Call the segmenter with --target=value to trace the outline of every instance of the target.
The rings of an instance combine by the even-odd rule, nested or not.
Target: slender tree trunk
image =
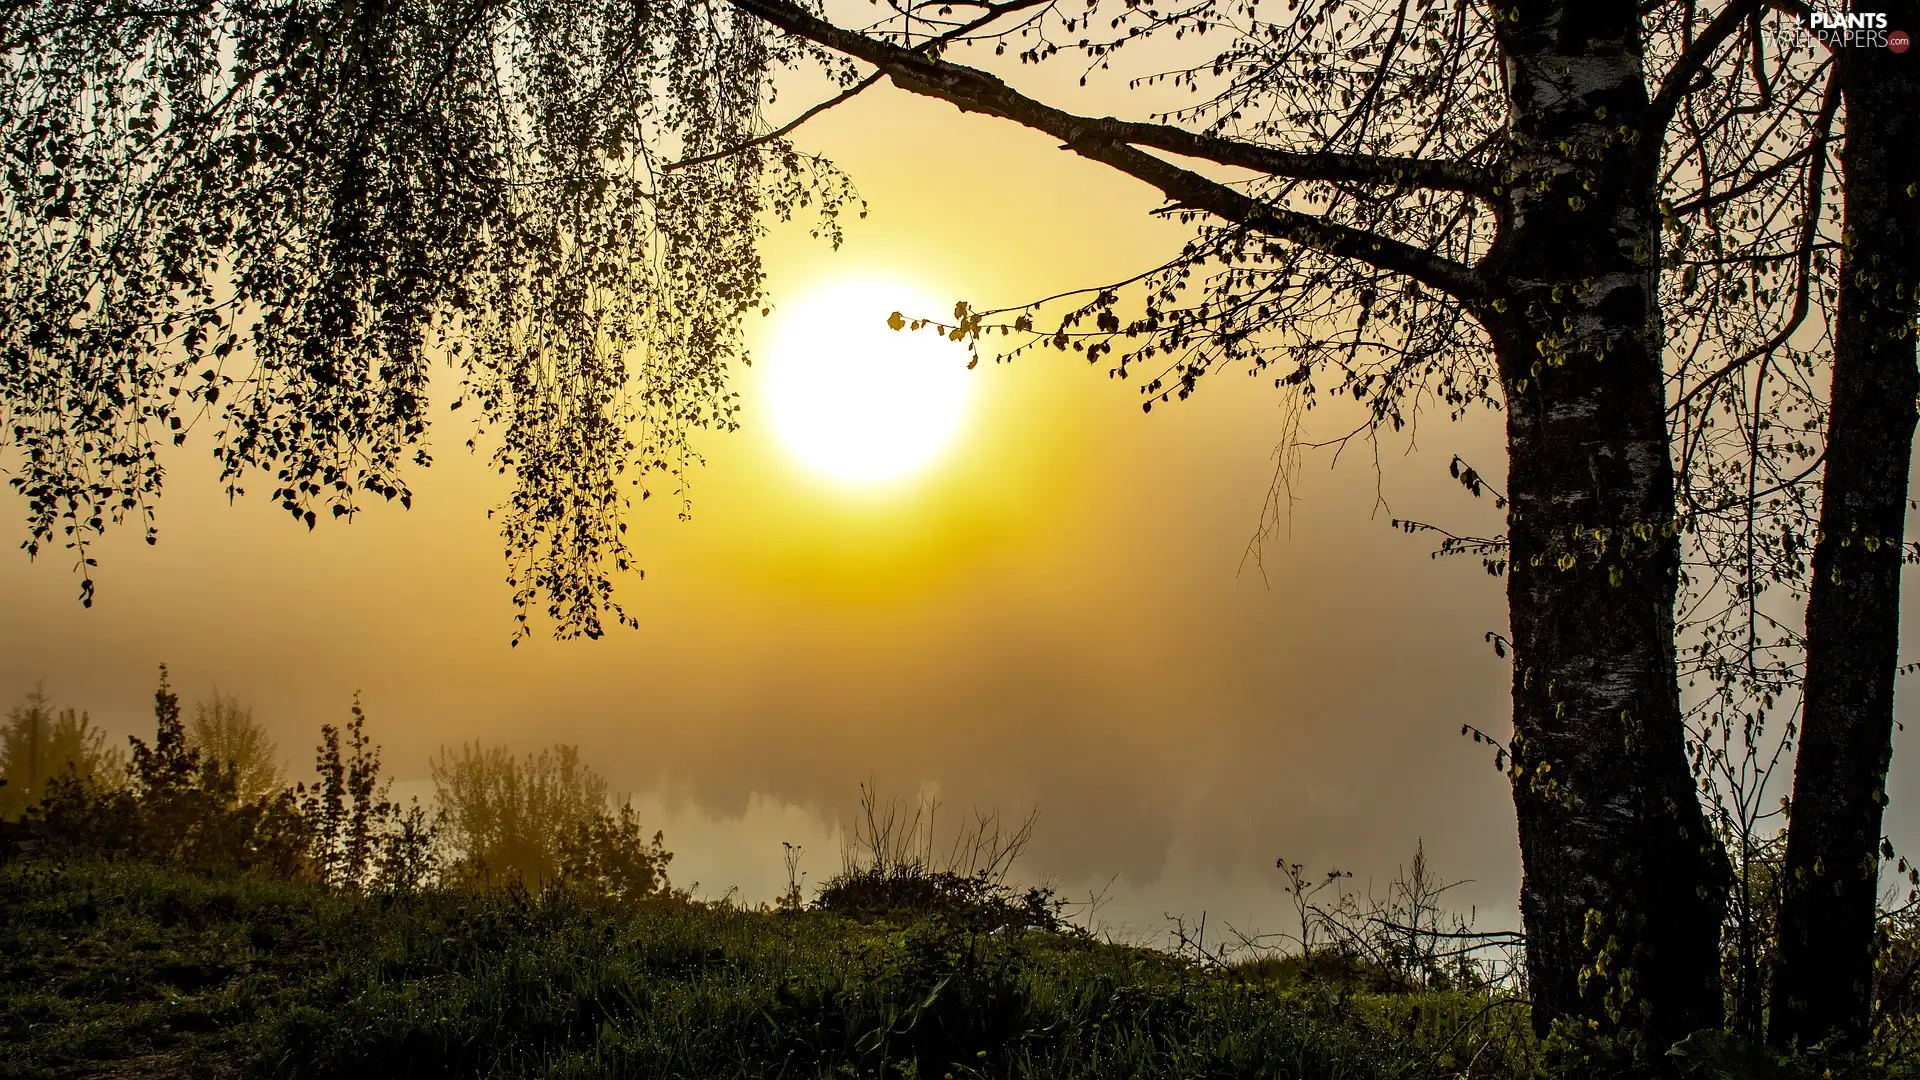
[[[1717,944],[1725,893],[1724,858],[1706,826],[1687,764],[1676,680],[1674,606],[1679,556],[1664,401],[1657,288],[1660,227],[1654,168],[1632,131],[1649,105],[1634,3],[1521,3],[1517,19],[1502,24],[1518,164],[1503,212],[1502,240],[1489,262],[1507,297],[1489,319],[1508,402],[1514,729],[1512,779],[1524,873],[1522,897],[1535,1025],[1614,1036],[1628,1053],[1655,1058],[1675,1039],[1721,1021]]]
[[[1894,720],[1893,693],[1898,654],[1901,556],[1916,408],[1915,289],[1920,286],[1920,88],[1920,54],[1897,55],[1884,48],[1842,47],[1834,59],[1845,97],[1845,225],[1822,504],[1807,614],[1807,669],[1801,739],[1794,777],[1771,1037],[1782,1048],[1834,1039],[1842,1048],[1860,1045],[1868,1033],[1882,815]],[[1889,29],[1920,33],[1920,3],[1881,4],[1892,16]]]

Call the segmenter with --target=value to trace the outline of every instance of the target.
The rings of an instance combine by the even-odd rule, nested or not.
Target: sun
[[[866,487],[897,481],[923,469],[953,443],[966,418],[971,390],[966,350],[932,331],[892,330],[887,323],[892,312],[926,316],[939,310],[937,303],[903,281],[875,278],[834,281],[815,288],[785,309],[774,325],[763,374],[770,420],[783,445],[807,468],[843,484]]]

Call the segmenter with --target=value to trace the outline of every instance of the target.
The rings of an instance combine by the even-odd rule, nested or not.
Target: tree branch
[[[1805,195],[1805,206],[1799,241],[1794,250],[1798,261],[1794,307],[1785,325],[1763,343],[1728,362],[1684,394],[1667,411],[1669,416],[1679,413],[1702,394],[1756,359],[1768,355],[1787,344],[1809,314],[1812,284],[1812,259],[1823,203],[1827,144],[1842,95],[1837,78],[1830,76],[1825,99],[1817,120]]]
[[[1652,133],[1664,132],[1681,100],[1692,89],[1694,81],[1712,60],[1714,55],[1747,19],[1768,5],[1766,0],[1734,0],[1702,30],[1669,70],[1649,107],[1645,131]],[[1648,142],[1657,147],[1663,141],[1655,137]]]
[[[877,71],[831,98],[817,103],[784,125],[763,135],[725,149],[669,163],[661,169],[661,173],[669,173],[689,167],[707,163],[775,141],[787,135],[815,116],[849,100],[878,82],[883,73]]]
[[[963,109],[1009,118],[1072,143],[1069,131],[1289,178],[1412,187],[1462,192],[1491,200],[1499,184],[1491,172],[1452,162],[1390,156],[1285,151],[1263,145],[1201,134],[1175,126],[1069,114],[1024,96],[993,75],[836,26],[785,0],[730,0],[737,7],[791,33],[879,67],[904,89],[945,100]]]
[[[1202,136],[1178,128],[1072,115],[1021,94],[995,76],[837,27],[784,0],[730,0],[736,7],[788,32],[877,66],[905,91],[945,100],[963,110],[1001,117],[1061,139],[1065,148],[1153,185],[1178,207],[1201,211],[1303,246],[1403,274],[1469,302],[1490,298],[1489,284],[1474,268],[1408,244],[1310,214],[1270,206],[1227,185],[1143,152],[1135,143],[1228,164],[1259,160],[1305,179],[1322,178],[1305,173],[1340,168],[1364,172],[1366,183],[1415,183],[1407,174],[1365,167],[1367,162],[1389,161],[1341,155],[1285,154],[1254,145]],[[1407,163],[1431,169],[1436,163]]]
[[[1224,185],[1124,144],[1094,135],[1067,142],[1067,147],[1084,157],[1102,162],[1159,188],[1174,204],[1199,210],[1309,248],[1403,274],[1471,303],[1492,297],[1490,285],[1476,269],[1418,247],[1309,214],[1271,206]]]
[[[1794,166],[1807,159],[1813,151],[1808,146],[1754,173],[1745,180],[1721,192],[1704,191],[1692,198],[1672,206],[1670,212],[1673,217],[1678,218],[1713,208],[1756,190]]]
[[[1208,136],[1173,126],[1102,118],[1088,120],[1109,137],[1186,156],[1294,179],[1412,187],[1460,192],[1492,202],[1498,185],[1491,173],[1452,162],[1389,156],[1286,151],[1253,143]]]

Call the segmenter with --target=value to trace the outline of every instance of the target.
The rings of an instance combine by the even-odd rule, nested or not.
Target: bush
[[[622,902],[656,898],[670,890],[665,870],[673,855],[664,848],[664,834],[658,831],[646,839],[631,803],[625,803],[614,813],[604,809],[574,825],[573,831],[563,836],[558,848],[559,884],[596,896]]]
[[[1031,814],[1016,827],[1004,828],[996,815],[976,814],[970,826],[958,830],[943,855],[936,853],[935,826],[938,802],[923,799],[909,815],[900,799],[890,802],[883,811],[872,788],[862,785],[861,807],[840,872],[823,885],[816,902],[820,908],[852,917],[935,914],[975,930],[1030,929],[1058,932],[1069,929],[1060,916],[1065,906],[1048,886],[1019,888],[1008,883],[1010,869],[1029,841],[1036,818]]]
[[[432,879],[433,834],[418,807],[404,814],[387,799],[379,778],[379,753],[365,733],[365,717],[356,699],[352,720],[344,729],[323,725],[315,784],[255,792],[242,788],[247,763],[210,756],[190,738],[163,666],[155,700],[155,735],[152,744],[130,737],[131,758],[122,785],[73,771],[53,782],[28,814],[47,852],[58,855],[140,859],[214,873],[249,872],[351,888],[416,887]],[[229,713],[226,735],[240,730]]]
[[[125,784],[109,785],[100,779],[70,775],[61,779],[29,813],[41,826],[50,851],[136,858],[172,863],[203,871],[257,870],[289,877],[301,871],[308,834],[288,793],[256,800],[241,800],[234,789],[233,774],[188,745],[176,695],[171,692],[164,666],[155,698],[156,733],[153,745],[131,737]]]
[[[130,760],[122,767],[83,713],[54,715],[37,692],[1,732],[10,767],[28,779],[6,790],[26,807],[26,820],[8,827],[0,857],[26,848],[48,856],[142,860],[216,874],[250,873],[356,891],[406,891],[451,884],[496,885],[533,891],[552,886],[619,903],[659,898],[671,892],[665,869],[672,858],[659,831],[647,836],[631,806],[611,807],[604,780],[581,762],[576,748],[561,746],[517,760],[503,750],[463,746],[457,754],[443,749],[432,770],[442,806],[433,816],[416,801],[404,808],[394,803],[358,697],[345,726],[322,725],[313,780],[289,787],[279,777],[271,742],[239,701],[218,697],[199,706],[189,729],[163,666],[155,696],[155,732],[151,743],[130,737]],[[47,780],[41,779],[61,755],[74,764]]]
[[[1260,978],[1286,983],[1315,982],[1373,993],[1410,993],[1441,990],[1491,991],[1500,988],[1519,991],[1524,977],[1519,952],[1524,939],[1515,932],[1474,930],[1472,915],[1448,908],[1445,895],[1463,882],[1444,880],[1429,867],[1422,842],[1389,884],[1384,898],[1349,888],[1351,874],[1334,868],[1317,877],[1306,873],[1303,864],[1278,859],[1299,931],[1226,942],[1209,954],[1201,940],[1191,940],[1184,924],[1178,928],[1181,950]]]

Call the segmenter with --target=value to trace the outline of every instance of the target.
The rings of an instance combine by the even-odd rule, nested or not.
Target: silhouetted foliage
[[[235,762],[209,757],[191,742],[164,667],[154,699],[155,733],[151,744],[133,736],[125,784],[106,784],[77,774],[59,779],[29,814],[53,855],[100,856],[161,862],[208,872],[249,872],[355,888],[417,887],[430,881],[434,836],[417,807],[405,814],[386,800],[378,780],[379,756],[364,730],[364,716],[356,700],[343,755],[339,728],[324,725],[318,759],[320,778],[312,785],[250,793],[241,790]]]
[[[1889,912],[1883,912],[1877,923],[1876,953],[1871,990],[1872,1018],[1870,1033],[1874,1050],[1892,1064],[1911,1067],[1920,1064],[1920,905],[1911,900]]]
[[[678,491],[695,429],[733,427],[736,402],[724,375],[742,355],[740,317],[763,303],[758,243],[766,218],[809,211],[833,241],[852,192],[831,166],[772,138],[749,153],[706,156],[760,135],[769,69],[807,51],[764,35],[751,17],[695,0],[629,5],[586,0],[471,5],[206,3],[162,10],[59,0],[33,0],[0,8],[0,135],[9,155],[0,182],[0,400],[14,489],[24,497],[30,555],[67,548],[91,602],[94,538],[131,517],[154,543],[163,446],[207,438],[230,494],[257,483],[305,527],[360,512],[368,498],[411,504],[407,468],[428,466],[429,386],[436,363],[454,367],[457,397],[480,413],[469,447],[491,430],[494,465],[514,483],[498,513],[520,632],[542,610],[565,637],[627,620],[611,596],[612,574],[632,568],[625,535],[629,505],[662,479]]]
[[[938,915],[951,924],[975,931],[1032,929],[1058,932],[1067,928],[1061,916],[1065,905],[1048,886],[1017,887],[1008,882],[1009,871],[1029,841],[1036,818],[1033,814],[1011,828],[1004,827],[996,814],[975,814],[971,823],[956,830],[943,852],[936,842],[937,800],[922,798],[909,813],[902,799],[891,799],[883,808],[873,787],[862,785],[860,816],[856,818],[840,872],[823,884],[815,902],[822,909],[854,917],[918,916]],[[790,866],[789,897],[797,891]]]
[[[343,729],[323,724],[315,765],[317,778],[312,785],[300,785],[295,794],[302,818],[311,833],[310,846],[314,874],[321,882],[341,887],[361,887],[369,883],[377,869],[391,861],[383,856],[383,846],[406,834],[398,807],[387,797],[388,787],[379,781],[380,762],[378,749],[365,732],[365,715],[356,696],[351,709],[353,718]]]
[[[642,829],[630,801],[614,811],[604,810],[576,823],[571,831],[561,837],[558,849],[558,880],[563,886],[616,901],[633,901],[659,897],[668,891],[666,868],[673,855],[665,850],[663,833],[656,830],[649,839]]]
[[[1277,959],[1301,979],[1348,983],[1378,992],[1454,989],[1523,988],[1525,974],[1518,955],[1525,939],[1515,932],[1474,930],[1475,912],[1452,909],[1446,895],[1465,882],[1445,880],[1427,863],[1423,841],[1387,886],[1384,897],[1350,888],[1350,872],[1333,869],[1316,877],[1305,872],[1304,864],[1277,859],[1294,912],[1297,932],[1273,935],[1281,954]],[[1263,945],[1260,939],[1243,939],[1239,945]]]
[[[551,886],[613,902],[638,902],[672,895],[663,833],[646,834],[631,803],[611,805],[603,779],[581,761],[576,747],[562,746],[518,759],[501,749],[472,746],[442,753],[431,765],[441,805],[433,812],[418,801],[397,805],[357,695],[347,724],[321,726],[313,780],[249,792],[240,782],[245,762],[213,757],[207,747],[237,746],[260,778],[271,750],[247,711],[230,699],[200,713],[200,737],[189,732],[163,666],[154,699],[155,731],[151,744],[134,736],[124,779],[72,771],[54,779],[30,809],[20,836],[4,835],[6,857],[23,841],[37,855],[63,859],[98,857],[159,862],[211,873],[252,873],[355,891],[407,892],[449,886],[504,887],[526,894]],[[35,697],[27,710],[16,710],[16,727],[45,715],[44,700]],[[97,734],[86,745],[100,753]]]

